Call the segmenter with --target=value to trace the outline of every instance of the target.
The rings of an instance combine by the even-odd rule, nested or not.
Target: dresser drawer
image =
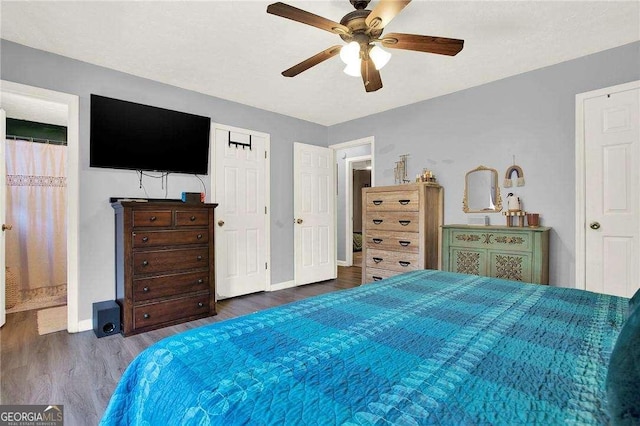
[[[368,192],[366,196],[366,207],[367,211],[419,211],[419,194],[418,190],[407,190],[405,191],[381,192]]]
[[[413,253],[389,251],[371,249],[367,251],[366,264],[367,268],[384,269],[401,272],[406,272],[423,268],[419,260],[419,256],[417,253]]]
[[[181,210],[176,210],[176,226],[180,227],[185,226],[207,226],[209,222],[209,213],[207,209],[196,209],[187,211]]]
[[[374,233],[379,230],[413,232],[419,232],[419,216],[418,212],[381,212],[366,212],[366,225],[367,233]]]
[[[174,321],[191,316],[201,315],[205,315],[209,313],[209,292],[198,295],[140,306],[134,306],[133,310],[134,328],[141,328]]]
[[[171,226],[172,222],[172,210],[153,211],[140,210],[136,211],[133,211],[133,227],[166,227]]]
[[[388,250],[401,251],[413,253],[419,253],[419,243],[420,239],[418,233],[414,232],[384,231],[380,230],[372,230],[367,234],[365,244],[368,249]]]
[[[148,300],[179,295],[188,293],[205,291],[209,289],[209,272],[206,271],[191,273],[164,275],[147,278],[142,278],[133,280],[133,294],[134,302],[140,302]]]
[[[366,268],[366,277],[365,282],[368,283],[379,281],[385,278],[388,278],[398,274],[400,272],[381,269],[373,268]]]
[[[513,251],[532,251],[532,237],[531,233],[525,232],[508,231],[478,230],[473,229],[457,230],[451,230],[450,246],[460,246],[470,248],[499,249]]]
[[[146,231],[138,231],[133,233],[133,248],[160,246],[167,245],[201,244],[207,244],[209,240],[209,233],[207,229],[203,230],[182,230]]]
[[[133,254],[133,267],[135,275],[159,273],[159,272],[176,271],[200,268],[208,268],[209,264],[209,256],[208,247],[202,248],[179,249],[171,250],[140,251]]]

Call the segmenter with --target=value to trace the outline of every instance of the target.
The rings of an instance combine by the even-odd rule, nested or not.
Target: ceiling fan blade
[[[411,0],[380,0],[376,6],[366,19],[365,22],[368,27],[375,29],[382,29],[408,4],[409,4]]]
[[[396,33],[391,33],[383,36],[381,40],[382,46],[390,48],[409,50],[424,52],[454,56],[462,50],[464,44],[464,40],[446,38],[420,35]]]
[[[368,58],[361,61],[361,73],[366,92],[371,92],[376,91],[383,87],[380,74],[378,70],[376,69],[372,59]]]
[[[286,70],[282,72],[282,75],[286,77],[293,77],[322,62],[326,60],[331,58],[339,53],[342,46],[340,45],[335,45],[317,54]]]
[[[337,34],[349,34],[351,29],[341,24],[289,5],[280,2],[276,2],[267,6],[267,13],[279,16],[312,26]]]

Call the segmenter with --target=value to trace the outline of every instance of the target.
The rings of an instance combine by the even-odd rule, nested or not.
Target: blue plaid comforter
[[[293,425],[432,424],[604,424],[608,422],[604,386],[608,360],[627,309],[627,299],[571,289],[519,283],[491,278],[427,270],[404,274],[372,284],[320,296],[184,332],[149,347],[134,360],[122,376],[102,420],[102,424],[150,425],[209,424]]]

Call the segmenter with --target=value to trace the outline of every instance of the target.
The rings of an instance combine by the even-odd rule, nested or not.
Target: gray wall
[[[345,240],[346,226],[346,159],[368,155],[371,153],[371,144],[352,147],[336,150],[335,155],[337,166],[337,230],[337,261],[346,261],[346,240]]]
[[[89,168],[89,115],[90,93],[211,117],[214,122],[271,134],[271,160],[276,159],[271,168],[271,224],[272,240],[272,284],[293,280],[293,141],[326,146],[327,127],[197,93],[56,55],[2,40],[0,45],[1,79],[14,82],[77,95],[80,99],[80,158],[79,319],[90,319],[92,315],[92,302],[114,298],[114,226],[113,211],[107,199],[114,196],[165,198],[165,192],[158,179],[145,179],[146,194],[140,189],[136,172]],[[173,174],[169,177],[167,198],[179,198],[182,191],[201,192],[201,182],[193,176]],[[206,189],[210,194],[209,177],[204,177]]]
[[[573,287],[575,280],[575,94],[640,79],[640,41],[631,44],[433,99],[329,127],[329,144],[371,136],[375,136],[376,158],[375,182],[377,186],[394,184],[393,167],[401,154],[409,153],[408,176],[414,176],[426,167],[434,171],[438,180],[445,189],[445,224],[467,223],[467,215],[461,211],[465,172],[480,165],[497,168],[501,187],[506,170],[514,160],[523,168],[526,186],[502,189],[503,202],[509,190],[521,197],[525,210],[541,213],[541,225],[553,227],[551,241],[550,280],[552,284]],[[504,217],[500,214],[490,214],[491,224],[505,224]]]

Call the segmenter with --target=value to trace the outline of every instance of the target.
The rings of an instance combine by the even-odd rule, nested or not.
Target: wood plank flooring
[[[338,279],[272,292],[265,292],[219,301],[217,305],[218,316],[208,318],[124,338],[119,334],[98,339],[92,331],[72,334],[61,332],[38,336],[36,322],[36,311],[19,312],[7,315],[7,322],[0,330],[0,404],[64,404],[65,425],[96,425],[102,416],[112,393],[123,372],[134,357],[144,349],[163,338],[185,330],[313,296],[361,285],[361,269],[357,267],[346,268],[338,267]]]

